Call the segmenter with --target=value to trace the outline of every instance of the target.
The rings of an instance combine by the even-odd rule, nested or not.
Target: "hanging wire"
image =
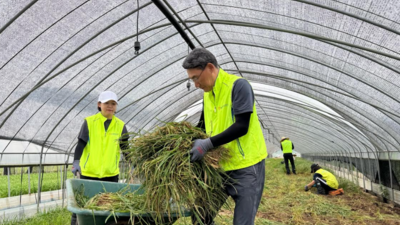
[[[140,45],[139,38],[139,14],[140,10],[139,10],[137,12],[137,24],[136,29],[137,27],[137,34],[136,32],[137,38],[137,39],[135,43],[134,42],[135,55],[139,55],[139,51],[141,47]],[[139,9],[139,4],[139,0],[137,0],[137,8]]]

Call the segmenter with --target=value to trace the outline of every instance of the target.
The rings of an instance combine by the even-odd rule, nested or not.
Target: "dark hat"
[[[317,164],[312,164],[311,167],[311,173],[315,172],[316,170],[315,169],[320,166]]]

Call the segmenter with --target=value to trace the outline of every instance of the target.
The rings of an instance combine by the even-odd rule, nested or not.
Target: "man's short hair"
[[[182,65],[184,69],[192,69],[197,68],[202,70],[206,67],[208,63],[212,63],[216,68],[218,68],[218,64],[216,59],[214,55],[209,51],[204,48],[196,48],[190,52],[184,61]]]

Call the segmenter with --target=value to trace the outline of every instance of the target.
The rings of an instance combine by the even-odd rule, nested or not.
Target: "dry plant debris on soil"
[[[345,194],[337,196],[323,196],[315,194],[316,189],[314,188],[307,192],[304,191],[304,186],[311,181],[310,167],[312,163],[301,158],[296,158],[295,163],[296,163],[297,175],[286,175],[285,165],[281,163],[282,159],[274,159],[268,158],[266,161],[266,177],[263,196],[255,221],[256,225],[300,224],[327,224],[340,225],[349,224],[360,225],[358,224],[373,225],[381,224],[388,225],[400,225],[400,208],[396,207],[391,204],[380,202],[377,197],[362,191],[358,186],[347,180],[339,178],[339,186],[345,190]],[[216,224],[221,225],[231,225],[233,220],[233,210],[228,208],[222,208],[216,220]],[[176,225],[188,224],[189,219],[181,219]]]

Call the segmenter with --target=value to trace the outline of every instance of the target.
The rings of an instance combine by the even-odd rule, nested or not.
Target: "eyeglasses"
[[[205,69],[206,68],[202,69],[201,73],[197,76],[195,76],[189,79],[194,83],[198,82],[199,79]]]

